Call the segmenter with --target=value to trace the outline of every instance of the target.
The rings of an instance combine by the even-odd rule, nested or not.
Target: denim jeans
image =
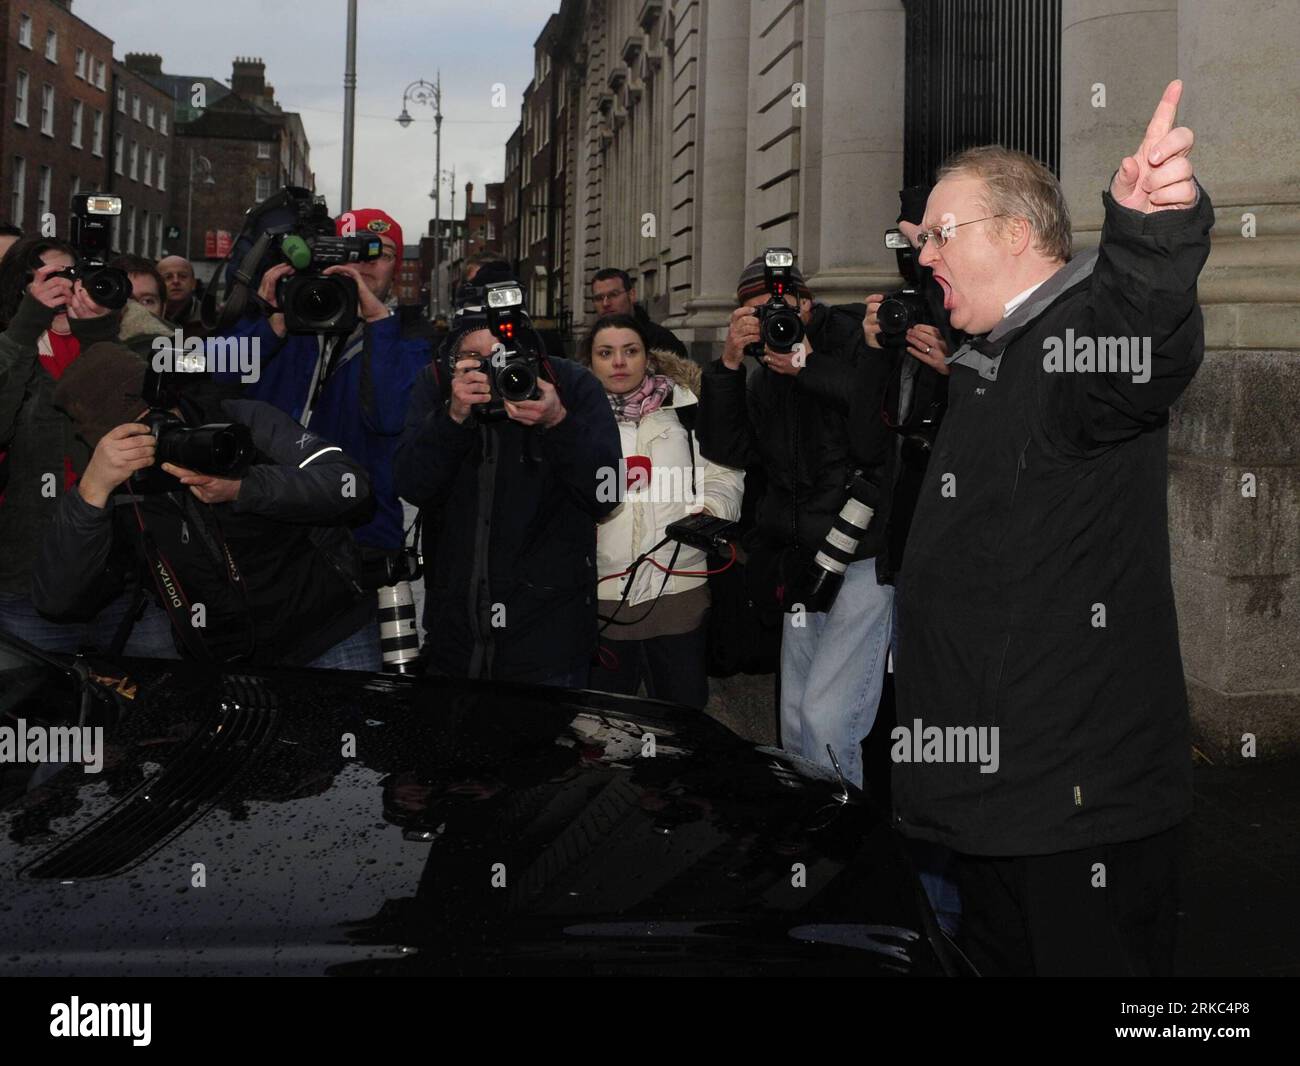
[[[783,619],[781,654],[781,747],[824,767],[833,768],[826,747],[833,749],[844,778],[862,787],[862,743],[874,723],[882,688],[891,628],[893,588],[877,583],[874,558],[851,563],[829,613],[787,613]]]
[[[380,643],[378,623],[369,622],[350,636],[332,647],[306,665],[310,668],[378,672],[382,670],[382,653]]]
[[[0,593],[0,630],[45,651],[72,654],[82,651],[104,651],[110,646],[118,628],[130,605],[132,593],[126,592],[108,604],[89,622],[62,623],[51,621],[39,614],[27,596]],[[179,658],[166,614],[147,596],[143,615],[133,626],[122,655],[146,658]]]

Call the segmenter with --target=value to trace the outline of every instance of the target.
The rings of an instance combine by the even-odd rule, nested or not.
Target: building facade
[[[1231,4],[1082,0],[1011,4],[982,0],[903,0],[865,4],[850,0],[563,0],[539,41],[551,64],[540,63],[521,117],[522,267],[554,263],[574,295],[574,333],[592,316],[588,280],[602,266],[620,266],[636,276],[642,302],[705,359],[719,351],[742,264],[769,246],[790,246],[819,300],[851,303],[898,285],[894,260],[880,238],[897,216],[899,187],[928,177],[944,154],[968,144],[998,141],[1033,152],[1058,171],[1073,214],[1076,249],[1098,243],[1104,188],[1119,161],[1137,145],[1166,82],[1179,76],[1186,85],[1179,120],[1196,131],[1195,169],[1214,200],[1219,218],[1200,288],[1208,350],[1198,375],[1171,415],[1169,499],[1174,580],[1197,745],[1215,758],[1240,758],[1250,737],[1261,755],[1300,751],[1300,447],[1293,429],[1300,398],[1300,167],[1292,110],[1277,101],[1300,99],[1300,26],[1289,6],[1258,0]],[[564,193],[543,192],[538,173],[557,144],[555,129],[538,129],[545,114],[567,128]],[[542,203],[568,205],[555,249],[531,212]],[[555,94],[563,70],[565,108],[537,102]]]
[[[108,135],[109,166],[106,188],[122,199],[122,212],[114,226],[114,247],[123,252],[157,259],[174,248],[164,237],[168,228],[175,225],[172,190],[173,182],[172,148],[174,135],[170,96],[122,63],[112,62],[112,106],[109,114]]]
[[[68,4],[49,0],[0,0],[0,22],[6,29],[0,52],[0,185],[8,197],[1,215],[30,234],[44,231],[67,238],[71,198],[78,193],[104,191],[108,176],[109,130],[112,93],[112,39],[73,15]]]

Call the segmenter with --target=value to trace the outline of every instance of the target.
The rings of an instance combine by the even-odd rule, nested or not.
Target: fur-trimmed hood
[[[685,386],[697,399],[700,393],[702,371],[699,365],[668,350],[660,348],[650,349],[649,356],[650,372],[660,374],[667,377],[676,385]]]

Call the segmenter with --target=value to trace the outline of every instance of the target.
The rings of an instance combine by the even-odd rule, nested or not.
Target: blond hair
[[[938,171],[936,182],[952,177],[975,177],[983,183],[984,190],[980,198],[986,214],[1008,216],[995,222],[1001,233],[1008,218],[1024,219],[1031,229],[1034,248],[1050,258],[1068,261],[1071,254],[1071,224],[1068,208],[1059,180],[1042,164],[1027,154],[997,144],[968,149],[949,159]]]

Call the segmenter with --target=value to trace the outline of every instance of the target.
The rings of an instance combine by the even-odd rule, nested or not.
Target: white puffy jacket
[[[699,379],[696,365],[657,349],[651,354],[659,372],[674,379],[673,393],[665,406],[643,417],[639,423],[619,422],[623,456],[648,456],[652,467],[650,485],[627,492],[623,502],[597,527],[597,573],[600,579],[627,569],[634,560],[664,538],[667,525],[703,508],[718,518],[734,521],[739,516],[743,491],[744,471],[706,461],[700,454],[698,441],[689,441],[687,430],[676,412],[680,408],[698,406],[697,393],[684,382]],[[705,577],[669,575],[646,562],[637,569],[627,601],[629,607],[655,598],[662,585],[664,596],[685,591],[704,583]],[[706,570],[706,555],[682,544],[673,568],[677,570]],[[611,578],[598,584],[599,599],[618,601],[628,578]],[[652,556],[666,568],[671,562],[677,542],[670,541]],[[691,475],[692,442],[694,446],[694,492]]]

